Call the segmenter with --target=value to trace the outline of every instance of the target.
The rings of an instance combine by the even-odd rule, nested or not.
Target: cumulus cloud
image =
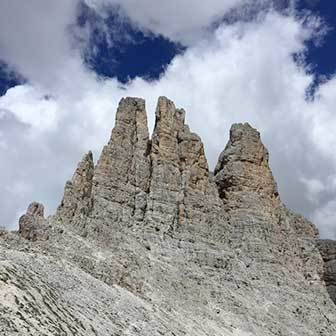
[[[33,0],[29,1],[11,0],[4,0],[0,2],[0,41],[1,59],[11,65],[22,75],[32,81],[39,84],[45,88],[51,87],[53,89],[60,86],[66,82],[64,76],[78,70],[80,66],[81,61],[69,44],[69,39],[66,31],[75,18],[78,0],[67,1],[69,0]]]
[[[31,83],[11,88],[0,100],[0,148],[2,173],[0,177],[2,200],[1,209],[3,225],[14,227],[17,216],[31,200],[43,201],[51,213],[61,198],[64,183],[71,175],[77,162],[85,151],[93,149],[96,159],[102,146],[108,139],[118,101],[123,96],[141,96],[146,98],[151,128],[153,124],[156,100],[159,95],[165,95],[187,110],[187,119],[192,129],[200,134],[205,143],[209,161],[213,167],[228,138],[229,127],[234,122],[248,121],[261,131],[263,140],[270,150],[272,168],[278,181],[282,198],[289,206],[315,220],[323,236],[336,237],[336,232],[333,223],[336,194],[336,156],[333,150],[336,140],[334,130],[336,121],[333,113],[336,97],[336,78],[318,85],[314,99],[307,99],[307,91],[315,79],[304,62],[307,41],[320,36],[321,22],[315,18],[302,20],[292,16],[281,15],[273,11],[249,22],[236,21],[230,24],[223,23],[211,33],[195,41],[182,55],[176,56],[159,80],[151,82],[138,78],[124,86],[114,79],[99,79],[83,65],[80,53],[72,48],[70,38],[66,39],[66,26],[74,19],[72,6],[57,28],[61,43],[53,46],[61,54],[52,63],[42,68],[45,74],[40,74],[29,53],[24,61],[20,59],[13,44],[7,57],[29,79]],[[206,10],[202,19],[195,18],[184,26],[179,26],[178,13],[175,21],[168,22],[188,2],[184,0],[178,10],[172,5],[160,6],[160,21],[144,27],[178,40],[178,32],[202,29],[216,16]],[[139,11],[149,11],[145,14],[136,13],[139,26],[144,25],[141,21],[155,16],[153,11],[142,5]],[[214,9],[225,11],[238,2],[228,1],[225,8],[218,2],[214,1]],[[53,86],[46,82],[48,73],[54,74]],[[131,7],[132,1],[124,1]]]

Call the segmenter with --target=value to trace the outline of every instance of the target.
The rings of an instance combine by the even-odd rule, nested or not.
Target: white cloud
[[[29,85],[22,85],[8,90],[6,95],[1,98],[0,103],[0,109],[7,109],[15,112],[16,117],[23,123],[28,123],[36,129],[48,129],[57,127],[57,119],[61,117],[59,111],[57,111],[57,104],[42,93],[36,88]]]
[[[312,220],[316,223],[319,223],[320,235],[326,238],[334,238],[335,240],[336,234],[336,223],[335,219],[336,207],[336,199],[333,199],[328,202],[324,204],[319,208],[315,210],[312,216]]]
[[[74,22],[78,0],[32,0],[28,1],[14,0],[2,0],[0,3],[0,41],[1,59],[15,67],[18,72],[32,81],[43,86],[43,88],[50,88],[54,89],[62,85],[66,85],[67,79],[71,73],[77,71],[81,64],[81,60],[77,55],[77,51],[72,49],[69,43],[69,37],[66,31],[70,25]]]
[[[319,21],[312,19],[310,25],[304,25],[298,19],[273,13],[250,23],[237,22],[231,25],[222,25],[213,34],[194,42],[184,54],[176,57],[159,80],[151,82],[138,78],[122,88],[115,79],[99,80],[83,66],[79,52],[73,52],[64,29],[73,19],[72,6],[63,19],[53,28],[61,43],[53,45],[51,49],[55,49],[55,59],[39,70],[29,52],[24,60],[20,55],[19,37],[9,49],[7,57],[31,80],[31,84],[13,88],[0,98],[0,148],[2,173],[0,177],[1,194],[6,195],[1,204],[4,224],[12,223],[17,212],[33,200],[43,201],[51,212],[60,200],[65,179],[70,177],[83,152],[93,148],[97,159],[99,151],[108,139],[118,101],[123,95],[141,96],[147,99],[147,107],[152,127],[156,100],[159,95],[165,95],[187,110],[187,119],[192,129],[201,135],[205,143],[209,160],[212,167],[227,142],[229,126],[234,122],[248,121],[261,131],[263,140],[270,150],[272,166],[279,184],[283,200],[290,206],[315,219],[324,235],[335,236],[336,231],[332,229],[332,210],[336,194],[335,181],[336,155],[333,150],[336,142],[334,108],[336,97],[336,80],[332,79],[319,86],[316,100],[306,101],[306,89],[312,82],[313,78],[304,65],[294,61],[293,54],[305,52],[305,41],[320,32]],[[186,23],[168,20],[177,10],[173,5],[165,5],[158,9],[161,16],[158,23],[152,23],[154,28],[146,27],[176,39],[179,32],[188,35],[188,30],[201,29],[213,19],[211,11]],[[41,38],[39,42],[30,42],[36,31],[32,30],[27,41],[42,50],[47,49],[45,39]],[[141,7],[138,20],[154,17],[154,11]],[[226,2],[225,9],[220,3],[214,1],[214,9],[226,11],[233,2]],[[179,13],[188,4],[185,0],[178,9]],[[24,189],[15,188],[23,184]],[[14,191],[4,193],[4,189]],[[129,7],[133,2],[127,1]]]

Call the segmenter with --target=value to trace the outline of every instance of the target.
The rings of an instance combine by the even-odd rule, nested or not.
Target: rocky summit
[[[20,219],[18,232],[0,231],[0,335],[64,335],[107,336],[111,335],[222,336],[336,336],[336,242],[319,240],[317,228],[306,219],[286,208],[280,198],[277,186],[268,163],[269,155],[261,140],[259,132],[248,124],[236,124],[231,127],[229,141],[219,158],[214,172],[210,172],[201,139],[185,124],[185,110],[176,108],[173,102],[162,96],[157,103],[155,126],[151,138],[148,131],[145,101],[138,98],[122,98],[117,111],[114,130],[96,165],[91,152],[83,157],[70,181],[66,183],[63,197],[55,214],[45,219],[43,204],[32,203]]]

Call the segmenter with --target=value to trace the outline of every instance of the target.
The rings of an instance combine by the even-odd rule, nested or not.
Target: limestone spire
[[[227,200],[229,193],[240,192],[257,192],[258,194],[272,198],[278,198],[278,193],[277,186],[269,166],[269,155],[267,150],[261,141],[259,132],[247,123],[242,124],[233,124],[230,130],[230,139],[224,150],[220,155],[219,159],[214,172],[220,196]]]
[[[115,216],[117,221],[122,217],[129,218],[135,216],[141,221],[146,203],[145,199],[149,183],[150,167],[149,169],[150,161],[148,155],[150,143],[147,122],[147,117],[144,100],[139,98],[128,97],[122,99],[119,104],[116,115],[115,126],[112,131],[111,137],[108,143],[104,148],[96,166],[93,181],[93,194],[95,202],[95,211],[99,211],[98,207],[105,207],[105,202],[112,202]]]
[[[44,217],[44,207],[41,203],[33,202],[28,207],[26,214],[22,215],[19,220],[19,235],[25,239],[33,241],[40,240],[47,240],[48,238],[47,223]]]
[[[148,212],[147,217],[150,223],[159,226],[155,228],[165,231],[169,230],[178,224],[183,224],[189,216],[191,222],[190,208],[199,206],[209,185],[209,172],[207,163],[204,152],[204,147],[199,137],[195,134],[190,132],[189,128],[185,123],[185,111],[182,109],[177,109],[172,101],[165,97],[160,97],[157,104],[155,125],[152,138],[151,155],[151,179]],[[191,196],[192,193],[200,193],[196,195]]]
[[[64,195],[61,203],[57,211],[56,216],[59,220],[67,222],[67,221],[72,222],[74,218],[83,216],[88,215],[92,208],[92,199],[91,195],[92,189],[92,182],[94,169],[93,156],[90,150],[82,159],[79,164],[73,176],[71,181],[67,181],[64,191]]]

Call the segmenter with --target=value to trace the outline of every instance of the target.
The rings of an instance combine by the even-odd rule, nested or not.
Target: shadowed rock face
[[[22,215],[19,220],[19,232],[22,237],[28,240],[36,241],[37,240],[48,240],[47,223],[44,217],[44,207],[41,203],[34,202],[29,205],[26,214]]]
[[[336,303],[336,241],[328,240],[319,240],[318,246],[322,255],[324,262],[324,266],[323,279],[326,283],[327,289],[333,301]]]
[[[336,335],[336,309],[328,294],[333,285],[333,272],[326,268],[331,249],[322,250],[324,262],[317,246],[318,232],[313,224],[286,208],[281,202],[273,176],[268,164],[268,152],[261,140],[259,132],[247,124],[232,125],[229,142],[221,154],[213,175],[209,170],[201,139],[185,123],[185,112],[165,97],[160,97],[157,104],[155,125],[152,137],[149,136],[145,101],[139,98],[123,98],[119,104],[111,136],[95,167],[90,151],[80,162],[71,181],[66,184],[63,199],[55,215],[44,220],[42,206],[37,204],[30,207],[20,222],[19,234],[1,232],[0,237],[0,329],[7,335],[151,335],[199,336],[240,335],[307,335]],[[38,232],[42,224],[48,238],[47,242]]]

